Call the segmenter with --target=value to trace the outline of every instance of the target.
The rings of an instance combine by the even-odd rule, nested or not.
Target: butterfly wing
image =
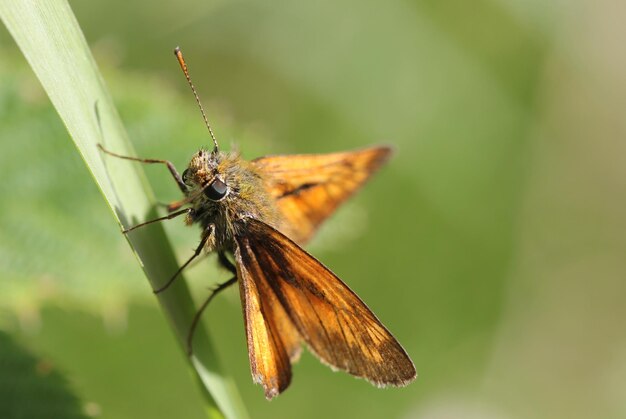
[[[275,350],[265,353],[263,344],[255,344],[256,341],[280,340],[284,330],[274,327],[279,323],[272,319],[278,314],[289,317],[282,322],[290,326],[286,330],[288,336],[295,330],[319,359],[332,367],[366,379],[378,386],[404,386],[414,379],[416,374],[412,361],[398,342],[361,300],[334,274],[290,239],[269,225],[254,219],[247,219],[240,235],[236,236],[236,261],[240,265],[242,289],[256,289],[255,297],[244,299],[245,312],[257,312],[246,317],[247,322],[259,316],[272,317],[265,320],[261,336],[255,336],[256,329],[247,325],[251,367],[254,375],[259,373],[259,365],[269,365],[256,380],[263,384],[266,394],[276,395],[285,388],[280,386],[281,378],[291,371],[286,362],[286,356]],[[268,357],[277,357],[271,363],[264,359]],[[280,313],[270,307],[281,306]]]
[[[391,149],[387,147],[376,147],[356,151],[324,154],[273,156],[263,157],[255,160],[251,163],[265,175],[268,191],[274,199],[285,222],[279,228],[295,241],[302,244],[309,240],[323,221],[335,211],[337,207],[357,191],[374,172],[386,161],[391,153]]]
[[[267,287],[267,283],[254,281],[247,265],[237,262],[237,271],[240,288],[250,363],[253,380],[264,387],[266,399],[271,399],[287,388],[291,380],[291,361],[295,361],[299,357],[301,349],[301,341],[297,331],[275,297]],[[234,253],[237,261],[242,260],[238,248]]]

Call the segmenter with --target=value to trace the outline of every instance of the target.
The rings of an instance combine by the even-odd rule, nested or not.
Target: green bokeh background
[[[209,143],[206,130],[171,51],[180,44],[223,149],[236,145],[247,159],[266,154],[340,151],[378,143],[393,144],[397,153],[387,167],[323,229],[309,249],[358,292],[409,351],[420,377],[407,388],[380,390],[345,374],[334,373],[307,354],[295,368],[291,388],[270,403],[250,378],[238,291],[226,291],[205,315],[225,370],[234,377],[252,418],[383,417],[418,418],[626,418],[626,234],[626,117],[625,5],[611,0],[556,2],[506,0],[452,1],[230,1],[128,2],[116,0],[71,3],[140,156],[170,159],[181,169],[196,149]],[[2,383],[13,384],[10,359],[28,359],[40,376],[67,385],[87,416],[107,418],[204,418],[202,398],[134,257],[53,108],[8,34],[0,34],[0,312]],[[210,256],[187,274],[199,300],[223,276]],[[172,220],[166,227],[183,261],[198,242],[198,232]],[[147,173],[160,201],[178,199],[177,189],[163,168],[149,167]],[[16,400],[3,391],[0,406]]]

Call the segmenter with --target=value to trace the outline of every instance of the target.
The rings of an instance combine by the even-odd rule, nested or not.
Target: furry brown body
[[[195,197],[190,203],[192,210],[187,216],[187,224],[199,223],[203,229],[203,235],[210,231],[210,235],[205,246],[205,251],[234,252],[233,241],[235,236],[244,226],[244,221],[247,217],[259,220],[276,228],[280,228],[278,211],[266,188],[266,184],[263,173],[252,164],[240,158],[238,154],[200,150],[193,156],[187,169],[183,174],[183,180],[189,188],[188,197]],[[216,179],[226,185],[226,193],[223,198],[216,201],[211,199],[201,191],[211,185]]]

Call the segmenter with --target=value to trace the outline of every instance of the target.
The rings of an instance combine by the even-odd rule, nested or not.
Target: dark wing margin
[[[262,172],[266,180],[266,188],[275,201],[285,223],[278,229],[284,232],[297,243],[302,244],[310,239],[323,221],[336,211],[338,206],[354,194],[389,157],[391,153],[390,147],[374,147],[360,150],[336,153],[275,156],[262,157],[252,161],[253,165]]]
[[[249,301],[259,306],[247,307],[248,302],[244,301],[244,311],[267,311],[269,306],[280,305],[282,314],[286,315],[302,339],[319,359],[333,368],[345,371],[355,376],[363,378],[380,387],[406,385],[417,376],[412,361],[398,342],[354,292],[326,267],[284,235],[269,225],[254,219],[247,219],[241,227],[242,233],[236,237],[236,256],[240,269],[242,282],[248,283],[246,287],[257,290],[257,296]],[[253,358],[258,358],[259,348],[250,344],[251,337],[248,331],[249,348],[255,349],[255,356],[249,355],[254,376]],[[272,339],[279,340],[283,330],[278,329],[268,331],[266,335],[278,334]],[[271,329],[275,322],[266,323]]]

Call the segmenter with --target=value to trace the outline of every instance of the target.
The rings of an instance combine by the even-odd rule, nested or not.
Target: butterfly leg
[[[188,333],[187,340],[187,352],[190,357],[192,354],[192,341],[194,333],[203,312],[215,296],[220,292],[237,282],[237,277],[235,276],[229,280],[216,286],[216,287],[212,289],[210,294],[208,297],[200,307],[196,313],[194,317]]]
[[[236,273],[236,268],[232,263],[226,256],[224,252],[219,252],[218,254],[218,258],[219,262],[222,266],[230,271],[230,272],[236,276],[237,272]]]
[[[183,181],[181,176],[178,172],[175,167],[171,162],[167,160],[155,159],[145,159],[134,157],[121,155],[110,151],[104,148],[101,144],[97,144],[98,148],[102,151],[112,156],[128,160],[137,161],[143,163],[149,164],[156,163],[165,164],[170,172],[174,178],[179,188],[185,195],[188,191],[187,187]]]
[[[161,287],[153,291],[156,295],[169,287],[179,275],[194,259],[200,255],[209,238],[211,237],[213,229],[213,225],[209,225],[204,234],[199,244],[194,253],[176,272],[168,281],[168,282]]]
[[[126,234],[140,227],[157,222],[168,220],[172,219],[179,216],[183,214],[193,214],[193,208],[187,208],[182,210],[170,213],[166,216],[162,217],[138,224],[132,227],[123,230],[123,233]]]

